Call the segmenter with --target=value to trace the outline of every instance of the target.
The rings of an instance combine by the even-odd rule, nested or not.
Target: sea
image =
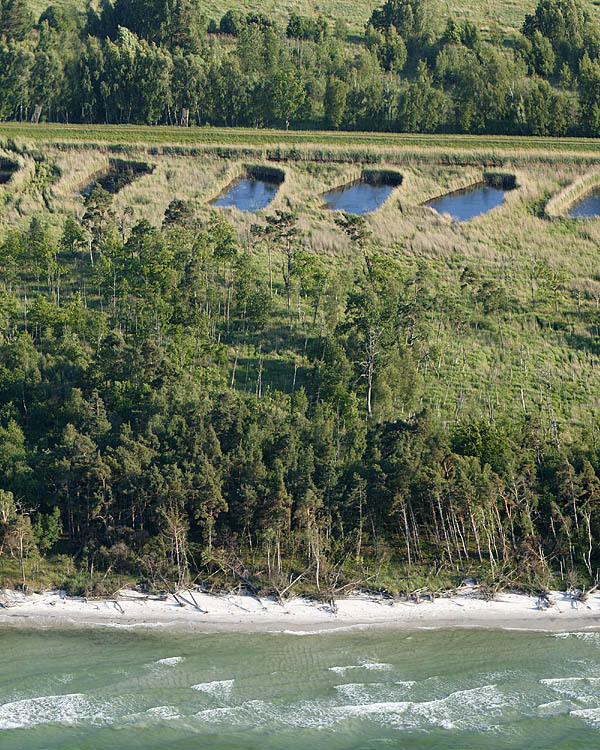
[[[0,749],[5,750],[112,750],[116,749],[239,750],[380,750],[394,748],[422,750],[585,749],[600,748],[600,633],[592,631],[561,633],[465,629],[397,630],[356,627],[324,632],[225,633],[175,632],[168,627],[126,629],[102,626],[63,630],[3,627],[0,631]]]

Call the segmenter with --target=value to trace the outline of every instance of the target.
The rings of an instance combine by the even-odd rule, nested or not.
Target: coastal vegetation
[[[358,585],[390,593],[443,588],[471,575],[488,584],[538,588],[595,581],[600,530],[600,459],[596,415],[599,384],[597,245],[600,240],[599,222],[546,218],[547,200],[598,167],[595,151],[550,141],[547,150],[485,146],[455,137],[453,147],[318,145],[319,135],[295,152],[284,131],[249,144],[109,144],[113,131],[98,129],[100,145],[68,140],[69,128],[25,142],[7,127],[1,162],[16,166],[2,189],[0,396],[0,583],[14,587],[56,586],[87,595],[109,594],[125,582],[158,591],[186,585],[240,586],[281,595],[304,592],[330,599]],[[392,196],[381,208],[361,218],[324,209],[321,195],[372,170],[402,176]],[[459,226],[422,204],[437,196],[482,182],[513,188],[494,211]],[[258,175],[286,175],[269,207],[255,214],[211,207],[210,200],[250,167]],[[111,193],[92,181],[116,165],[136,165],[142,173]]]
[[[124,582],[157,591],[192,585],[333,598],[357,585],[389,593],[441,589],[473,576],[491,591],[502,585],[532,589],[597,583],[600,560],[600,455],[597,411],[600,388],[598,221],[567,218],[570,204],[599,189],[600,35],[596,9],[577,0],[552,0],[497,7],[497,21],[484,23],[480,4],[453,16],[435,0],[386,0],[380,3],[266,4],[260,13],[228,2],[108,0],[84,7],[68,2],[42,7],[20,0],[0,1],[0,584],[25,589],[53,586],[88,595],[110,594]],[[494,195],[495,209],[470,206],[462,221],[431,206]],[[269,182],[253,211],[238,210],[224,194],[239,187],[249,194]],[[330,209],[342,189],[356,201],[379,190],[372,203],[351,214]]]

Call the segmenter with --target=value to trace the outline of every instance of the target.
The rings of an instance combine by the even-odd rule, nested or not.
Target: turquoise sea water
[[[251,750],[288,749],[335,750],[381,748],[496,750],[507,748],[569,750],[600,747],[600,634],[592,632],[561,634],[471,630],[391,631],[355,629],[313,635],[271,634],[175,634],[164,628],[128,631],[102,627],[68,631],[0,629],[0,744],[1,750],[154,748]]]

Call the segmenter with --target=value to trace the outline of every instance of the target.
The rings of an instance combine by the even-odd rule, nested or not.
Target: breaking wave
[[[234,681],[233,679],[229,680],[214,681],[205,683],[201,683],[191,686],[192,689],[210,694],[218,698],[226,698],[230,696],[233,687]]]

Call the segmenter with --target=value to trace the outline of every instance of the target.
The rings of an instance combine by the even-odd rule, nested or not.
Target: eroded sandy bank
[[[281,604],[271,598],[259,598],[249,595],[212,595],[195,591],[181,594],[187,603],[182,607],[171,595],[164,599],[146,597],[134,591],[122,591],[116,600],[88,600],[66,596],[60,591],[25,596],[22,592],[4,591],[0,599],[4,605],[0,610],[0,625],[41,627],[98,626],[121,628],[168,627],[202,632],[251,631],[264,631],[308,633],[344,628],[379,626],[407,629],[453,627],[509,628],[559,631],[600,627],[600,595],[592,594],[585,603],[575,601],[564,592],[552,592],[552,606],[540,611],[537,597],[508,593],[500,594],[492,601],[485,601],[469,590],[456,596],[416,602],[399,602],[377,596],[358,594],[336,601],[335,609],[328,604],[301,598],[290,599]]]

